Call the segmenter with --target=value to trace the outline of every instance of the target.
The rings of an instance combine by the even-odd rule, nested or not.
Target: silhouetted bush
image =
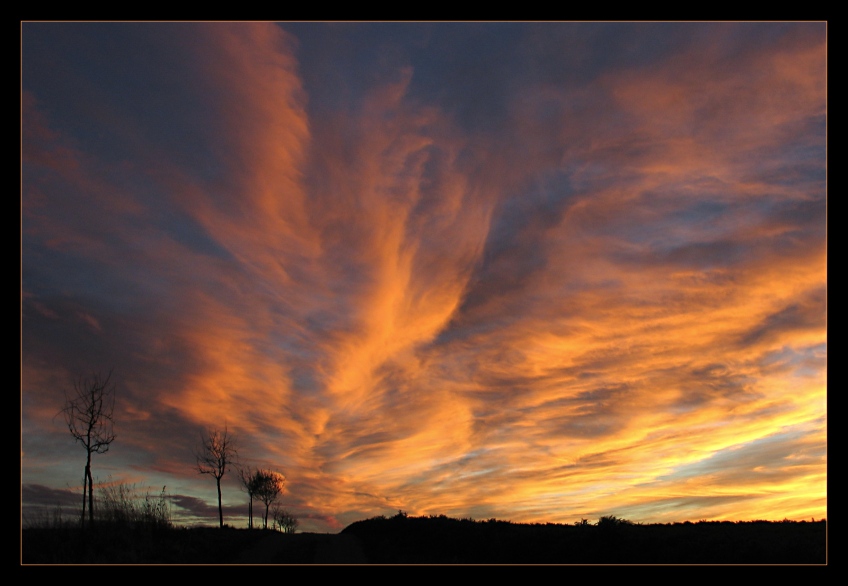
[[[621,519],[614,516],[613,514],[609,516],[604,516],[600,517],[597,525],[602,528],[619,527],[619,526],[632,525],[633,523],[626,519]]]
[[[142,495],[135,486],[122,483],[102,485],[99,490],[96,512],[98,523],[105,523],[126,526],[144,527],[152,529],[167,529],[172,527],[170,503],[164,487],[158,496],[151,495],[149,489]]]
[[[58,529],[66,527],[79,527],[79,511],[76,511],[74,515],[69,515],[61,506],[57,505],[53,510],[42,510],[37,513],[22,516],[22,528],[54,529]]]

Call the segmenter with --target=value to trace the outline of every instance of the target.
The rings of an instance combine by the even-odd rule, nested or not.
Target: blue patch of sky
[[[400,70],[412,66],[413,76],[408,91],[409,97],[422,103],[436,105],[453,117],[467,131],[487,133],[504,125],[512,98],[529,85],[538,83],[568,86],[590,82],[603,71],[639,67],[677,53],[681,45],[689,42],[694,24],[676,23],[644,23],[634,27],[631,23],[285,23],[280,26],[297,37],[296,52],[312,112],[355,110],[375,83],[396,81]]]
[[[154,211],[158,218],[158,226],[160,230],[195,254],[213,258],[217,260],[229,262],[237,262],[230,252],[219,243],[205,228],[181,211],[170,209]]]
[[[769,466],[777,463],[791,454],[797,442],[804,440],[808,433],[806,429],[790,429],[769,436],[720,450],[697,462],[680,466],[669,474],[658,477],[656,481],[676,480],[699,477],[707,477],[712,474],[729,473],[735,469],[757,466]]]
[[[214,141],[210,141],[209,126],[220,116],[213,106],[215,97],[203,91],[202,84],[187,52],[181,50],[180,39],[191,32],[190,25],[110,23],[26,23],[22,39],[23,55],[23,88],[36,96],[38,107],[46,112],[51,126],[72,136],[76,146],[87,152],[96,153],[101,162],[116,163],[126,160],[137,162],[165,152],[169,161],[192,169],[201,176],[210,180],[219,176],[219,165],[215,165]]]
[[[24,252],[22,260],[22,290],[36,293],[40,299],[60,297],[95,300],[104,307],[115,307],[120,305],[115,295],[124,283],[123,275],[118,275],[116,271],[105,269],[101,260],[81,258],[72,251],[56,250],[34,243],[24,244]]]
[[[826,368],[827,358],[827,343],[803,347],[793,347],[785,346],[778,350],[767,353],[759,362],[766,369],[777,366],[784,368],[790,368],[795,376],[814,377],[821,376],[822,368]]]

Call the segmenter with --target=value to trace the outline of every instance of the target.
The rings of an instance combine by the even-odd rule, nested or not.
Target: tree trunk
[[[249,528],[252,529],[253,527],[253,511],[252,507],[253,503],[253,498],[251,494],[249,502]]]
[[[85,526],[86,505],[87,491],[87,485],[88,467],[87,465],[84,473],[83,490],[82,512],[80,522],[81,527],[84,528]]]
[[[89,509],[89,525],[93,526],[94,522],[93,489],[93,483],[91,471],[90,464],[86,466],[86,472],[88,479],[88,487]],[[90,461],[90,454],[89,459]]]
[[[219,528],[223,528],[222,500],[221,493],[220,478],[216,478],[217,486],[218,499],[219,521]]]

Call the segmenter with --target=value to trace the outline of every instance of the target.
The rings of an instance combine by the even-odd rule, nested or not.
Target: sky
[[[21,519],[61,508],[78,511],[86,455],[58,414],[76,378],[111,369],[116,383],[115,442],[91,461],[95,484],[123,483],[169,497],[177,524],[218,524],[215,480],[196,471],[194,452],[203,433],[226,428],[237,439],[241,464],[276,469],[288,479],[280,503],[299,518],[302,531],[337,532],[355,520],[398,513],[564,524],[611,514],[645,524],[705,520],[804,520],[827,517],[827,235],[826,231],[827,23],[789,22],[119,23],[21,22]],[[222,481],[225,524],[247,527],[247,498],[230,471]]]

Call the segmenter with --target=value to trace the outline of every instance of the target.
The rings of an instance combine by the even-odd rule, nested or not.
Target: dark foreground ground
[[[418,518],[399,516],[355,522],[338,534],[284,534],[272,531],[237,529],[128,529],[106,528],[83,535],[77,528],[43,528],[22,530],[22,564],[827,564],[827,522],[707,522],[659,525],[572,526],[549,524],[524,525],[495,520],[483,522],[442,517]]]
[[[156,530],[127,530],[117,531],[113,528],[99,529],[84,533],[76,528],[39,528],[22,530],[21,560],[23,564],[296,564],[344,564],[367,563],[357,537],[338,534],[322,534],[308,533],[288,534],[267,530],[201,528]]]
[[[596,525],[518,524],[494,520],[488,521],[458,520],[445,517],[415,518],[400,515],[389,519],[371,519],[354,523],[343,530],[342,535],[355,535],[362,541],[364,554],[372,563],[557,564],[827,564],[827,522],[712,522],[642,525],[616,521]]]

